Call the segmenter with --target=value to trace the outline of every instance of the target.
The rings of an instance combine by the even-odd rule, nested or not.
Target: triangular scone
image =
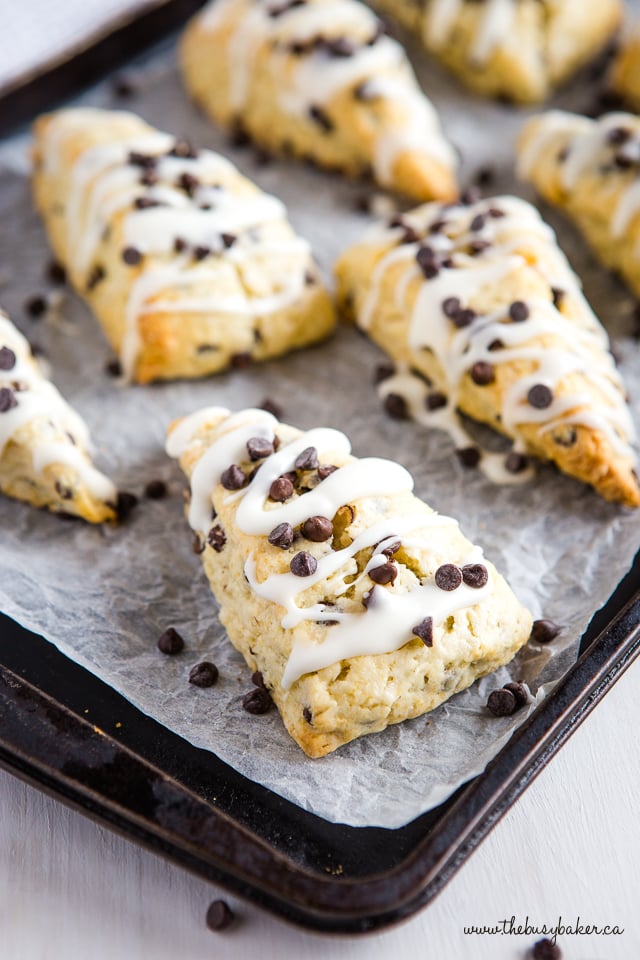
[[[549,460],[571,476],[592,485],[607,499],[638,506],[640,497],[631,444],[634,435],[623,386],[608,348],[608,337],[588,305],[552,231],[531,205],[514,197],[497,197],[465,205],[428,204],[381,226],[343,254],[336,267],[339,299],[355,320],[398,364],[397,373],[380,383],[388,412],[450,430],[464,464],[479,465],[493,480],[516,480],[527,477],[526,454]],[[475,448],[455,415],[456,409],[495,428],[514,440],[514,448],[507,458]]]
[[[353,459],[347,437],[337,430],[320,428],[303,433],[259,409],[232,414],[221,408],[207,408],[173,424],[166,447],[190,479],[189,523],[200,541],[204,566],[229,636],[252,670],[259,670],[290,734],[310,757],[319,757],[358,737],[423,714],[511,659],[530,636],[531,616],[482,552],[463,536],[455,520],[438,515],[412,494],[412,477],[401,465],[384,459]]]
[[[589,62],[606,43],[620,23],[622,11],[622,0],[473,0],[375,0],[374,5],[393,16],[422,37],[425,46],[458,75],[465,84],[479,93],[525,103],[542,101],[584,63]]]
[[[120,359],[125,377],[143,383],[158,379],[191,378],[279,355],[326,337],[335,324],[331,299],[319,281],[307,242],[295,235],[281,201],[261,191],[220,155],[193,147],[153,128],[132,113],[73,108],[42,117],[35,123],[34,193],[56,255],[65,266],[73,284],[95,311]]]
[[[531,119],[525,124],[519,139],[518,173],[520,177],[532,183],[541,196],[563,210],[575,222],[604,263],[621,274],[636,294],[640,294],[640,117],[626,113],[609,113],[596,120],[563,111],[551,111]]]
[[[181,47],[181,62],[186,85],[198,104],[227,129],[237,125],[258,144],[272,152],[293,155],[352,176],[371,174],[382,187],[396,190],[416,200],[449,199],[457,196],[456,175],[457,157],[442,133],[435,109],[420,89],[402,46],[386,35],[378,17],[356,0],[215,0],[188,25]]]
[[[622,41],[612,63],[608,79],[609,90],[616,94],[633,110],[640,111],[640,24],[638,24]]]
[[[79,516],[92,523],[115,519],[118,493],[112,482],[92,466],[89,452],[91,446],[88,430],[84,422],[62,397],[52,383],[45,379],[33,357],[28,343],[4,313],[0,310],[0,492],[39,507],[46,507],[52,511]]]

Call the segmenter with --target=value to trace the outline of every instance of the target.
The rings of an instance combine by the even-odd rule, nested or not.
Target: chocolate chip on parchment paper
[[[222,931],[230,927],[236,917],[226,901],[220,899],[212,902],[207,910],[206,919],[207,927],[212,931],[217,932]]]
[[[207,688],[213,686],[217,681],[219,677],[219,671],[216,665],[209,661],[202,661],[194,666],[190,671],[189,676],[189,683],[202,688]]]
[[[169,627],[162,633],[157,642],[158,649],[165,655],[172,656],[181,652],[184,648],[184,641],[182,637],[173,627]]]

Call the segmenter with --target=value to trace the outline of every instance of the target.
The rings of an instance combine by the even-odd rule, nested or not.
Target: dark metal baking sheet
[[[55,647],[0,614],[0,765],[113,829],[292,922],[324,932],[360,933],[388,926],[412,915],[431,901],[499,819],[640,652],[640,557],[634,567],[584,634],[579,661],[479,777],[458,790],[447,802],[400,829],[358,828],[326,822],[241,776],[210,752],[197,749],[145,715],[100,680],[62,655]],[[200,4],[202,0],[170,0],[67,63],[0,100],[0,132],[5,132],[94,81],[173,29]]]

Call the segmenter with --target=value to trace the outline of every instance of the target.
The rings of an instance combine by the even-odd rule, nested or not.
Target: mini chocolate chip
[[[250,691],[243,697],[242,704],[244,710],[254,715],[262,715],[268,712],[271,708],[273,702],[269,693],[265,688],[257,687]]]
[[[549,938],[545,938],[536,942],[533,946],[531,952],[531,960],[561,960],[562,954],[560,947]]]
[[[468,586],[475,589],[479,589],[485,586],[488,581],[488,572],[486,567],[482,564],[467,564],[462,567],[462,581]]]
[[[531,314],[528,305],[522,301],[513,301],[509,308],[509,315],[512,321],[517,322],[522,322],[527,320]]]
[[[477,169],[474,177],[476,184],[480,187],[487,187],[492,185],[495,180],[496,173],[493,167],[485,166]]]
[[[425,253],[424,251],[430,249],[422,247],[418,251],[416,258],[423,274],[426,279],[433,279],[439,274],[440,269],[436,260],[432,254]]]
[[[476,385],[483,386],[489,385],[495,381],[495,373],[493,365],[484,361],[476,361],[470,369],[470,374],[471,378]]]
[[[451,318],[455,326],[460,329],[464,328],[472,324],[476,320],[477,316],[476,312],[471,308],[464,308],[457,312],[455,316]]]
[[[231,248],[236,242],[237,238],[234,234],[224,232],[220,234],[224,247],[227,249]]]
[[[158,175],[156,171],[152,169],[148,169],[143,171],[139,179],[139,183],[144,186],[150,187],[156,185],[158,182]]]
[[[207,661],[202,661],[194,666],[190,671],[188,679],[190,683],[202,688],[207,688],[213,686],[217,682],[219,675],[219,671],[217,667],[214,663]]]
[[[9,347],[3,346],[0,350],[0,370],[5,370],[5,371],[13,369],[16,363],[16,355]]]
[[[450,592],[458,588],[463,581],[463,574],[459,567],[453,564],[448,563],[440,566],[435,573],[435,582],[439,589]]]
[[[447,406],[448,402],[448,397],[443,393],[438,391],[434,391],[427,394],[425,401],[426,408],[431,411],[437,410]]]
[[[508,472],[514,474],[520,473],[527,469],[529,462],[526,456],[512,449],[505,459],[505,467]]]
[[[175,253],[181,253],[185,251],[188,247],[188,243],[184,238],[180,237],[175,237],[173,248]]]
[[[490,207],[487,212],[490,217],[496,219],[504,218],[507,215],[503,209],[495,207]]]
[[[496,717],[503,717],[512,715],[517,710],[517,704],[515,696],[511,691],[504,689],[499,689],[491,692],[488,698],[487,705],[488,710]]]
[[[301,531],[304,537],[313,542],[324,542],[333,536],[333,524],[331,520],[322,516],[312,516],[302,523]]]
[[[418,624],[412,628],[412,633],[420,639],[422,640],[426,647],[433,647],[433,620],[431,616],[427,616]]]
[[[324,49],[332,56],[342,58],[348,58],[354,55],[356,48],[354,43],[346,37],[337,37],[327,41],[323,45]]]
[[[205,549],[205,545],[198,534],[196,533],[193,538],[192,543],[192,549],[193,553],[197,554],[201,554]]]
[[[269,493],[270,498],[277,502],[284,502],[292,496],[294,491],[294,487],[293,484],[289,478],[282,476],[275,480],[271,485]]]
[[[259,437],[249,438],[246,445],[250,461],[256,461],[272,455],[274,451],[274,442],[266,438]]]
[[[478,214],[471,219],[470,228],[471,232],[477,232],[483,229],[486,224],[487,220],[487,214]]]
[[[221,553],[227,541],[226,535],[222,527],[218,523],[209,530],[207,537],[208,544],[213,548],[216,553]]]
[[[391,363],[384,362],[376,365],[374,372],[374,385],[377,385],[394,376],[395,374],[395,366]]]
[[[166,655],[175,655],[181,652],[184,647],[184,641],[180,634],[171,626],[162,633],[157,642],[158,649]]]
[[[463,466],[471,468],[476,467],[480,461],[481,455],[480,450],[476,447],[468,447],[466,448],[461,448],[456,450],[456,455]]]
[[[193,250],[193,256],[196,261],[201,261],[208,257],[212,252],[210,247],[205,245],[197,245]]]
[[[281,406],[269,398],[265,398],[258,406],[259,409],[269,412],[278,419],[281,419],[283,412]]]
[[[409,409],[406,399],[401,395],[394,393],[389,393],[384,398],[383,404],[386,412],[392,419],[401,420],[409,419]]]
[[[137,496],[131,493],[123,491],[119,491],[117,497],[116,512],[120,521],[124,521],[135,507],[137,506],[138,502]]]
[[[128,156],[127,161],[129,165],[136,166],[146,169],[153,169],[157,164],[158,160],[157,156],[145,154],[135,151],[131,151]]]
[[[47,309],[47,301],[45,297],[41,295],[34,295],[26,300],[24,304],[24,308],[27,314],[33,319],[37,319],[43,316]]]
[[[96,264],[91,270],[87,278],[86,287],[88,291],[91,291],[105,278],[106,274],[105,268],[101,264]]]
[[[491,341],[487,348],[489,352],[493,352],[504,348],[504,342],[498,338]]]
[[[110,376],[116,378],[122,376],[122,369],[120,361],[117,359],[110,359],[105,365],[105,372]]]
[[[519,708],[525,705],[528,701],[528,693],[526,687],[521,682],[511,682],[504,685],[504,689],[510,691],[516,699],[516,707]]]
[[[166,483],[163,481],[158,479],[150,481],[146,484],[144,492],[147,497],[151,499],[162,499],[167,496],[168,490]]]
[[[206,918],[207,927],[214,932],[220,931],[228,928],[232,923],[234,919],[234,915],[232,910],[224,900],[216,900],[211,903],[207,911]]]
[[[220,481],[223,487],[228,490],[238,490],[242,488],[246,480],[246,475],[242,468],[235,464],[231,464],[228,468],[224,470],[220,478]]]
[[[334,465],[323,465],[318,468],[318,477],[321,481],[325,479],[340,468]]]
[[[251,679],[253,684],[258,687],[268,692],[265,683],[263,675],[261,671],[253,671]]]
[[[460,299],[457,297],[447,297],[442,304],[442,310],[446,317],[453,319],[460,311],[462,307]]]
[[[252,357],[251,353],[247,351],[244,351],[233,354],[230,359],[230,364],[233,369],[246,369],[252,364]]]
[[[312,470],[317,469],[319,465],[318,452],[315,447],[308,447],[299,454],[296,459],[294,465],[297,470]]]
[[[314,556],[305,551],[299,551],[292,559],[290,563],[291,572],[296,576],[301,577],[306,577],[311,576],[317,571],[317,562]]]
[[[534,620],[533,624],[530,639],[535,642],[545,644],[550,642],[556,638],[561,631],[561,627],[549,619]]]
[[[469,206],[477,202],[481,197],[481,191],[475,186],[471,186],[463,191],[460,197],[460,201],[462,205]]]
[[[59,481],[56,481],[54,486],[56,491],[62,500],[67,500],[72,499],[73,495],[72,490],[68,487],[64,485]]]
[[[313,722],[313,715],[311,710],[307,705],[303,709],[303,719],[311,725]]]
[[[395,581],[398,572],[395,564],[390,561],[371,568],[368,572],[370,579],[374,581],[374,583],[381,585],[391,584]]]
[[[551,389],[544,384],[536,384],[530,388],[527,395],[527,399],[530,405],[537,409],[547,409],[553,402],[553,394]]]
[[[267,540],[273,545],[287,550],[292,544],[294,540],[294,530],[290,523],[284,522],[277,525],[270,533]]]
[[[488,249],[492,246],[491,242],[487,240],[476,239],[470,242],[469,247],[471,255],[476,255],[481,253]]]
[[[559,288],[551,288],[553,303],[556,308],[560,309],[565,296],[565,291]]]
[[[606,139],[609,144],[618,146],[627,142],[632,136],[632,130],[628,128],[618,126],[608,130]]]
[[[122,252],[122,258],[125,263],[130,266],[136,266],[142,261],[143,257],[141,252],[136,248],[132,246],[128,246]]]
[[[139,210],[151,209],[161,205],[159,201],[151,197],[145,196],[140,196],[135,199],[134,203],[134,207]]]
[[[316,105],[312,105],[309,109],[309,117],[326,133],[331,133],[334,129],[334,123],[324,110],[320,107]]]
[[[46,273],[46,277],[52,284],[60,286],[66,284],[67,276],[64,266],[57,261],[51,260],[47,266]]]
[[[191,173],[185,171],[179,176],[177,186],[189,195],[188,196],[192,197],[195,191],[200,184],[199,179]]]
[[[444,219],[440,218],[432,222],[429,227],[429,233],[434,234],[441,233],[447,225],[448,221]]]

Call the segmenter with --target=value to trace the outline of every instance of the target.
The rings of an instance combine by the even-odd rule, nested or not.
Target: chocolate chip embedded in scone
[[[352,458],[348,439],[339,431],[321,428],[302,433],[261,410],[246,410],[233,414],[221,408],[208,408],[172,425],[167,443],[168,454],[178,458],[192,485],[186,512],[199,544],[206,541],[213,513],[216,527],[224,530],[224,549],[211,534],[201,556],[229,638],[249,664],[256,688],[242,697],[245,712],[264,714],[274,701],[289,733],[309,756],[320,757],[356,738],[426,712],[486,673],[509,661],[530,635],[532,620],[495,569],[463,535],[454,519],[438,516],[412,494],[412,477],[397,462]],[[247,479],[240,485],[228,484],[230,461]],[[254,473],[252,453],[270,450]],[[516,692],[504,691],[515,704]]]

